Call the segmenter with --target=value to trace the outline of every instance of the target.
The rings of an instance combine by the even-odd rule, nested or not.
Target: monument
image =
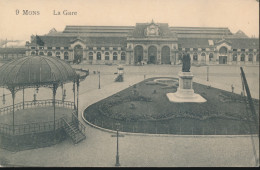
[[[190,71],[191,64],[190,63],[190,56],[186,51],[183,56],[183,60],[182,71],[179,72],[179,86],[176,93],[168,93],[166,94],[170,102],[181,103],[187,102],[196,103],[201,103],[206,102],[206,99],[205,99],[201,96],[198,94],[194,93],[193,86],[192,87],[193,83],[192,80],[194,76],[193,75]]]

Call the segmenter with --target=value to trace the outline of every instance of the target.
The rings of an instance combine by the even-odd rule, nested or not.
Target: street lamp
[[[119,143],[118,139],[119,135],[119,131],[118,133],[119,129],[120,123],[116,123],[117,129],[117,151],[116,158],[116,162],[115,166],[120,166],[119,159]]]
[[[98,89],[100,89],[100,71],[98,71],[99,81]]]

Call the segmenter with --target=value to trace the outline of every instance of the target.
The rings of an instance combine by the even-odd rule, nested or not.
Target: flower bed
[[[159,78],[151,78],[139,83],[120,92],[92,105],[85,110],[85,117],[92,123],[100,122],[99,126],[107,124],[107,128],[111,129],[113,123],[118,122],[122,123],[122,126],[125,126],[124,131],[133,131],[133,127],[145,126],[138,131],[134,128],[134,132],[143,132],[143,128],[147,131],[158,126],[163,129],[152,130],[154,134],[160,131],[166,133],[170,127],[174,128],[172,124],[176,124],[176,120],[183,120],[180,122],[192,122],[191,125],[187,124],[186,127],[182,127],[182,130],[186,129],[188,134],[196,132],[190,130],[191,128],[200,129],[197,134],[201,134],[203,129],[208,129],[208,134],[216,133],[221,129],[225,128],[230,130],[220,130],[224,133],[226,131],[230,134],[244,134],[253,133],[249,131],[248,125],[252,126],[255,134],[258,129],[254,129],[253,119],[250,110],[246,110],[246,106],[243,97],[239,95],[221,90],[220,89],[210,88],[201,84],[193,83],[195,93],[201,94],[208,101],[205,103],[175,103],[169,102],[166,96],[166,93],[177,91],[177,87],[165,88],[165,83],[163,82],[157,83],[152,80]],[[254,100],[256,112],[259,114],[259,100]],[[213,125],[206,128],[205,121]],[[176,82],[176,78],[172,80]],[[168,82],[173,83],[168,80]]]

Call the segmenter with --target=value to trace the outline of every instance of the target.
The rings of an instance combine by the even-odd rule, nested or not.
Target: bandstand
[[[80,77],[72,67],[67,63],[55,57],[39,56],[30,56],[14,60],[5,64],[0,67],[0,86],[9,90],[12,96],[12,105],[0,108],[0,116],[2,119],[0,122],[0,147],[8,150],[15,151],[44,147],[59,143],[68,137],[70,137],[73,143],[77,143],[85,139],[85,127],[78,119],[79,85],[80,81]],[[50,88],[52,92],[52,98],[47,100],[41,100],[25,101],[24,98],[24,92],[26,88],[34,88],[38,91],[39,87]],[[67,83],[73,83],[74,102],[64,100],[64,93],[61,100],[57,100],[56,97],[57,88],[61,86],[63,94],[63,85]],[[21,90],[23,97],[21,103],[15,103],[15,99],[16,93]],[[28,123],[16,120],[16,118],[19,119],[26,120],[30,118],[33,122]],[[50,116],[53,112],[53,116],[51,119]],[[57,113],[63,113],[58,116]],[[2,121],[7,119],[6,123]],[[33,117],[37,114],[37,118]],[[48,119],[45,118],[49,115]],[[33,114],[27,115],[33,112]]]

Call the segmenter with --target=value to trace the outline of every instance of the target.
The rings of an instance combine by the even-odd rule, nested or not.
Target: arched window
[[[39,55],[41,55],[41,56],[45,54],[41,51],[40,53],[39,51]]]
[[[93,60],[93,52],[89,52],[89,60]]]
[[[237,53],[234,53],[233,56],[233,61],[237,61]]]
[[[125,52],[122,52],[121,55],[121,60],[125,60]]]
[[[117,60],[117,52],[114,52],[113,55],[113,60]]]
[[[250,53],[248,59],[248,61],[253,61],[253,54]]]
[[[193,60],[196,61],[198,60],[198,56],[197,53],[194,53],[193,56]]]
[[[56,52],[56,57],[59,58],[60,58],[60,52]]]
[[[64,60],[68,60],[69,59],[69,55],[68,52],[64,52]]]
[[[212,61],[214,56],[213,53],[210,53],[209,56],[209,60]]]
[[[222,54],[226,54],[227,52],[227,48],[223,46],[219,49],[219,53]]]
[[[97,60],[101,60],[101,53],[99,52],[97,52]]]
[[[52,52],[48,52],[47,54],[48,56],[52,56]]]
[[[245,61],[245,54],[243,54],[245,53],[241,54],[240,59],[240,61]]]
[[[35,55],[35,51],[33,51],[32,50],[31,55]]]
[[[105,60],[109,60],[109,52],[105,52]]]

